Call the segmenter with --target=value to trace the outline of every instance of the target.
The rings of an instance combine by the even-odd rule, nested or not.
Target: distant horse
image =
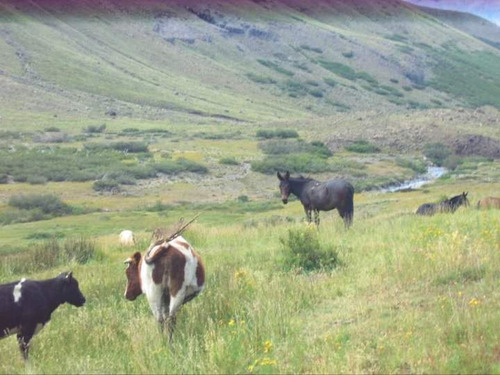
[[[312,212],[315,212],[314,222],[318,227],[320,222],[319,217],[319,211],[329,211],[336,208],[343,219],[347,229],[352,224],[353,216],[353,202],[354,188],[349,182],[339,179],[330,180],[325,182],[320,182],[310,178],[299,177],[297,178],[290,178],[290,173],[287,171],[284,176],[277,172],[278,179],[280,180],[280,189],[283,203],[287,205],[289,195],[292,194],[298,197],[302,203],[309,223],[312,221]]]
[[[447,213],[449,212],[454,213],[461,205],[469,206],[469,202],[467,198],[468,193],[464,192],[461,194],[453,197],[449,199],[444,200],[439,203],[426,203],[422,205],[417,209],[416,214],[422,215],[426,215],[431,216],[437,213]]]
[[[500,198],[494,197],[488,197],[482,199],[478,201],[477,206],[478,209],[488,209],[495,208],[500,209]]]

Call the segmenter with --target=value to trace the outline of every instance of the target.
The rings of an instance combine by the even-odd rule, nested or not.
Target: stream
[[[382,192],[395,192],[403,190],[413,189],[417,189],[426,184],[433,182],[447,172],[447,169],[443,167],[429,166],[426,173],[418,176],[415,178],[404,182],[400,184],[389,186],[380,190]]]

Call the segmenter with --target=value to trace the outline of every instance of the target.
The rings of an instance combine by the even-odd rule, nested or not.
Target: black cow
[[[36,281],[23,279],[12,283],[0,285],[0,339],[1,339],[16,333],[20,349],[25,360],[28,359],[30,341],[35,334],[49,321],[54,310],[60,305],[66,302],[78,307],[82,306],[85,302],[85,298],[79,289],[77,280],[72,276],[72,272],[61,273],[58,277],[41,281]]]

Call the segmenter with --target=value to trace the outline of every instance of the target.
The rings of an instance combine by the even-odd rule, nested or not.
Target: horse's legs
[[[305,207],[304,209],[306,214],[308,224],[309,223],[313,222],[312,221],[312,214],[311,210]]]
[[[317,227],[319,227],[320,221],[319,214],[319,210],[316,210],[315,208],[314,213],[314,221]]]

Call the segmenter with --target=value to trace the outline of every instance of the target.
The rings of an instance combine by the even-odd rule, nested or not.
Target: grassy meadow
[[[47,229],[67,225],[94,242],[95,252],[93,258],[80,263],[74,261],[20,274],[15,272],[16,257],[5,257],[1,268],[0,283],[25,277],[38,278],[53,277],[60,271],[72,268],[87,299],[86,305],[79,309],[66,305],[55,311],[51,323],[33,339],[30,365],[23,365],[14,337],[1,341],[0,373],[279,373],[327,373],[352,372],[400,373],[421,372],[444,373],[490,373],[499,371],[499,318],[500,216],[498,211],[477,211],[473,206],[477,198],[492,194],[500,188],[498,183],[485,184],[468,182],[472,207],[459,209],[455,214],[439,214],[433,217],[417,217],[413,213],[418,205],[462,189],[463,183],[444,181],[415,192],[385,194],[368,192],[355,195],[354,226],[346,232],[337,213],[323,213],[320,231],[304,223],[301,205],[295,201],[285,207],[269,205],[254,211],[238,209],[238,205],[253,203],[235,203],[227,210],[207,209],[185,235],[203,257],[207,272],[206,288],[200,296],[181,309],[173,346],[169,346],[157,326],[144,296],[132,303],[124,299],[125,278],[123,260],[136,250],[143,251],[148,244],[150,233],[139,229],[194,215],[198,209],[188,206],[150,212],[139,211],[99,213],[7,226],[2,231],[24,236],[19,228],[28,225]],[[290,232],[317,238],[321,247],[338,255],[336,267],[307,271],[287,268],[285,258],[289,256],[286,239]],[[126,224],[136,230],[139,240],[135,248],[119,247],[117,234]]]
[[[84,1],[5,0],[0,3],[0,284],[25,278],[51,278],[71,268],[87,300],[85,307],[60,306],[49,323],[33,340],[29,364],[23,364],[14,336],[0,341],[0,374],[90,373],[500,373],[500,210],[479,211],[474,208],[478,198],[500,195],[500,101],[499,50],[494,45],[400,1],[374,0],[367,2],[328,1],[301,7],[293,1],[242,1],[242,6],[216,0]],[[146,251],[153,230],[202,213],[185,235],[204,260],[207,278],[204,292],[180,310],[172,347],[159,330],[144,296],[133,302],[125,301],[125,261],[134,251]],[[293,198],[286,206],[281,203],[276,170],[320,179],[345,178],[355,186],[354,223],[348,232],[336,212],[322,213],[320,230],[305,223],[302,205]],[[456,195],[468,190],[471,206],[450,214],[421,217],[414,215],[419,205]],[[381,188],[407,181],[425,172],[431,161],[449,169],[439,180],[411,192],[383,193]],[[134,247],[120,247],[117,236],[123,229],[133,230],[138,241]],[[429,155],[429,145],[440,158],[439,162]]]

